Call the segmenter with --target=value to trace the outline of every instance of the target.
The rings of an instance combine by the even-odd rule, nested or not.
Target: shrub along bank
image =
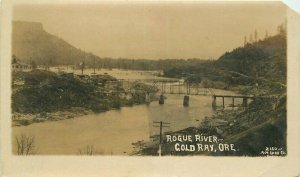
[[[107,81],[115,81],[116,79],[108,75],[98,76],[98,80],[101,84],[97,84],[66,74],[59,75],[50,71],[40,70],[34,70],[30,72],[19,72],[13,73],[13,82],[12,89],[13,87],[12,100],[12,109],[13,113],[24,114],[32,114],[51,113],[59,111],[64,111],[73,110],[73,108],[83,108],[86,110],[90,110],[94,112],[101,112],[113,109],[118,109],[123,106],[128,106],[136,104],[141,104],[145,102],[145,96],[144,92],[135,92],[128,96],[121,92],[113,92],[117,90],[122,91],[122,88],[116,86],[109,89],[105,87]],[[139,90],[143,89],[149,92],[155,92],[155,89],[151,88],[148,86],[140,83],[132,84],[132,89],[138,88]]]

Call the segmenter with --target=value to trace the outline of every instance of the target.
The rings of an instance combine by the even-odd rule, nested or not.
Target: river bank
[[[163,130],[169,134],[193,134],[197,133],[217,136],[227,142],[232,142],[238,144],[242,142],[246,144],[250,142],[239,139],[246,137],[253,132],[256,127],[265,124],[270,133],[263,131],[264,135],[272,137],[271,141],[275,141],[273,135],[277,131],[284,132],[284,127],[280,131],[280,125],[276,126],[269,122],[280,120],[286,116],[282,112],[285,104],[284,100],[275,107],[274,100],[263,102],[259,100],[249,103],[249,112],[239,108],[212,111],[212,98],[208,95],[190,95],[190,103],[187,108],[182,105],[183,95],[167,95],[164,106],[154,102],[149,105],[145,106],[145,90],[157,92],[157,90],[142,83],[136,82],[130,84],[131,88],[136,91],[132,94],[112,93],[105,87],[105,83],[97,86],[87,82],[83,82],[77,78],[55,75],[45,72],[32,74],[44,77],[36,81],[36,77],[32,77],[21,85],[13,85],[13,108],[14,108],[12,125],[14,130],[14,135],[18,136],[23,133],[34,136],[42,154],[76,154],[80,142],[84,145],[93,146],[101,149],[106,148],[104,154],[123,153],[122,148],[110,153],[109,149],[116,148],[119,142],[106,143],[113,138],[123,136],[117,140],[124,142],[127,154],[132,153],[138,155],[157,155],[159,129],[152,126],[153,122],[162,121],[168,122],[171,126]],[[163,144],[163,155],[193,155],[198,153],[174,153],[174,144]],[[46,144],[45,137],[56,139],[63,134],[68,134],[68,140],[62,136],[59,140],[59,145]],[[236,93],[225,90],[212,89],[216,94],[227,95],[236,95]],[[230,107],[231,99],[225,97],[225,106]],[[260,141],[254,131],[253,142]],[[120,86],[116,85],[110,89],[121,90]],[[253,155],[259,152],[248,152],[244,155]],[[217,99],[217,105],[221,105],[222,99]],[[235,106],[240,105],[239,100],[235,100]],[[132,143],[136,146],[135,150],[131,151]],[[284,141],[280,134],[275,137]],[[228,155],[224,154],[212,153],[212,155]],[[206,154],[210,152],[202,152],[198,155]],[[171,89],[168,84],[164,89]],[[240,155],[241,151],[232,155]],[[40,134],[46,128],[47,132]],[[284,145],[281,140],[278,145]]]
[[[168,132],[164,132],[162,147],[161,151],[162,155],[174,155],[178,156],[185,155],[201,155],[224,156],[230,155],[241,156],[262,156],[271,155],[264,152],[266,147],[275,147],[282,150],[280,156],[286,155],[286,97],[284,96],[277,99],[265,99],[263,100],[259,99],[252,101],[247,109],[241,108],[233,110],[217,110],[212,116],[208,116],[196,126],[192,127],[192,126],[178,131]],[[177,151],[175,147],[176,142],[168,142],[166,136],[171,135],[193,136],[198,134],[205,136],[215,136],[222,140],[221,143],[211,143],[210,145],[217,147],[220,144],[232,144],[236,150],[232,151],[193,151],[195,152],[187,151]],[[135,150],[131,155],[151,155],[155,156],[158,155],[159,139],[159,135],[152,136],[152,141],[147,142],[139,141],[135,143],[134,142]],[[188,146],[196,144],[193,142],[182,143]]]
[[[75,75],[71,73],[56,73],[45,70],[33,70],[29,72],[13,72],[13,82],[12,86],[13,90],[12,95],[12,126],[17,126],[28,125],[34,123],[48,121],[52,121],[68,119],[92,113],[99,113],[122,108],[120,107],[131,106],[145,103],[146,92],[151,96],[151,100],[155,100],[156,89],[140,82],[131,82],[126,91],[124,87],[122,87],[122,83],[118,82],[116,78],[107,74],[103,75],[100,74],[91,76],[87,75]]]
[[[72,108],[61,111],[51,112],[31,113],[20,113],[16,112],[12,113],[12,127],[19,126],[27,126],[31,124],[38,123],[56,121],[64,120],[69,119],[73,119],[78,118],[85,115],[90,115],[95,114],[95,111],[82,107],[72,107]],[[134,103],[136,104],[124,105],[123,105],[119,108],[109,108],[105,110],[99,111],[96,112],[98,113],[104,113],[109,111],[116,110],[126,107],[130,107],[138,105],[145,104],[146,103]],[[151,100],[157,100],[157,98],[156,98]]]
[[[20,113],[12,113],[12,126],[26,126],[35,123],[37,123],[49,121],[56,121],[60,120],[71,119],[81,116],[93,113],[91,110],[88,110],[84,108],[78,107],[76,108],[72,108],[68,110],[63,111],[51,112],[52,113],[47,112],[26,114]]]
[[[82,149],[88,145],[94,147],[98,152],[102,152],[106,155],[129,155],[133,150],[132,143],[140,140],[149,141],[150,137],[159,133],[159,128],[153,126],[153,122],[162,120],[168,122],[173,125],[163,131],[177,131],[191,126],[195,126],[207,116],[211,116],[213,112],[211,106],[211,96],[190,96],[190,106],[185,108],[182,104],[183,95],[172,95],[166,95],[165,105],[161,105],[156,101],[152,101],[149,105],[143,104],[129,106],[98,113],[91,112],[86,115],[76,117],[57,121],[46,121],[42,123],[34,123],[27,126],[16,126],[12,127],[13,133],[12,137],[14,137],[12,141],[15,141],[15,137],[18,137],[23,134],[28,136],[35,137],[35,141],[38,151],[36,154],[54,155],[67,154],[78,154],[78,149]]]

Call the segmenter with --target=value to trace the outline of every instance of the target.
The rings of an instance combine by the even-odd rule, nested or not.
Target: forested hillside
[[[224,53],[219,59],[214,62],[208,62],[190,67],[176,67],[164,70],[165,76],[172,77],[185,77],[190,81],[196,83],[210,83],[209,87],[215,87],[230,88],[238,86],[248,86],[252,88],[253,86],[258,85],[261,89],[261,94],[265,92],[280,92],[285,91],[286,81],[287,62],[286,57],[286,37],[285,30],[276,35],[253,43],[247,43],[244,47],[239,47],[229,52]]]
[[[243,156],[261,156],[274,155],[264,151],[270,147],[274,147],[282,152],[275,154],[279,156],[285,156],[287,152],[286,142],[287,116],[287,107],[286,78],[287,76],[286,35],[284,30],[280,30],[278,34],[260,41],[246,44],[222,55],[217,61],[189,67],[176,67],[165,70],[165,75],[169,77],[184,77],[193,84],[202,84],[202,86],[212,88],[222,88],[235,91],[245,95],[255,95],[254,99],[249,104],[246,109],[228,110],[217,110],[214,116],[205,118],[197,127],[191,127],[178,131],[168,133],[174,136],[179,135],[184,135],[199,134],[208,136],[215,135],[222,138],[225,143],[233,143],[238,149],[237,151],[219,152],[200,152],[179,151],[174,149],[175,142],[169,142],[164,138],[161,153],[165,155],[187,155],[192,154],[222,156],[234,155]],[[157,135],[151,143],[139,142],[135,144],[137,149],[136,154],[149,155],[156,155],[158,150],[158,145],[160,141]]]
[[[256,75],[261,76],[263,75],[268,78],[272,79],[276,73],[276,78],[281,81],[286,75],[286,37],[283,33],[275,36],[270,37],[264,40],[260,41],[250,44],[249,43],[242,47],[237,48],[230,52],[227,52],[219,58],[216,63],[218,67],[223,69],[235,71],[247,75],[251,76]]]

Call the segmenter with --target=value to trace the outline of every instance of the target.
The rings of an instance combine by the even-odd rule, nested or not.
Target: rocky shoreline
[[[269,99],[259,100],[259,99],[252,101],[248,108],[246,109],[241,108],[236,110],[216,110],[214,115],[207,117],[196,126],[173,132],[167,132],[167,135],[195,135],[199,134],[207,136],[216,136],[223,141],[218,144],[232,144],[236,147],[237,151],[222,151],[210,152],[206,151],[188,152],[176,151],[174,148],[175,143],[166,141],[166,136],[163,136],[161,153],[164,155],[176,155],[180,156],[185,155],[203,155],[224,156],[228,156],[232,155],[237,156],[266,156],[262,152],[266,147],[270,146],[279,147],[284,151],[280,156],[284,156],[286,151],[286,143],[285,145],[286,138],[285,134],[286,130],[286,96],[284,96],[279,98],[279,100]],[[142,141],[134,143],[135,151],[132,155],[157,155],[159,144],[159,135],[154,135],[151,141],[146,142]],[[187,142],[186,145],[190,145],[191,143]]]
[[[27,114],[23,113],[13,112],[12,115],[12,127],[17,126],[26,126],[35,123],[39,123],[49,121],[56,121],[68,119],[71,119],[85,115],[91,114],[95,114],[95,112],[89,109],[88,109],[81,107],[73,107],[67,110],[54,112],[50,112],[34,113],[36,114],[30,113]],[[118,108],[110,108],[107,110],[103,110],[100,112],[96,112],[99,113],[104,112],[112,110],[116,110]],[[140,104],[134,103],[136,104],[130,105],[131,106],[138,105]],[[127,107],[128,105],[124,106],[121,107]]]
[[[64,111],[60,111],[54,112],[48,113],[50,112],[45,112],[34,114],[30,114],[16,113],[18,112],[12,113],[12,126],[26,126],[34,123],[38,123],[48,121],[56,121],[61,120],[70,119],[81,116],[86,115],[91,113],[93,112],[84,108],[77,107]]]

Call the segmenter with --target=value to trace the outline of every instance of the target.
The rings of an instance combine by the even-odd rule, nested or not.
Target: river
[[[13,136],[14,146],[13,150],[16,151],[15,146],[15,137],[24,134],[35,137],[36,154],[56,155],[63,154],[78,154],[79,149],[83,149],[88,146],[93,146],[98,154],[113,155],[125,155],[130,154],[133,150],[132,143],[142,140],[148,141],[151,135],[159,134],[159,127],[153,127],[153,121],[162,121],[170,123],[170,127],[162,129],[164,132],[169,131],[174,131],[197,125],[207,116],[214,114],[211,106],[212,100],[211,96],[190,95],[190,107],[183,107],[183,95],[167,94],[167,98],[164,105],[159,105],[158,101],[154,101],[149,105],[137,105],[130,107],[123,107],[119,110],[112,110],[102,113],[85,115],[72,119],[63,120],[50,122],[36,123],[27,126],[13,127]],[[220,90],[213,90],[218,93],[232,94],[232,92]],[[128,79],[125,74],[122,79]],[[149,77],[157,77],[150,74]],[[130,73],[130,76],[135,74]],[[138,71],[137,74],[141,75]],[[142,74],[144,76],[148,74]]]

